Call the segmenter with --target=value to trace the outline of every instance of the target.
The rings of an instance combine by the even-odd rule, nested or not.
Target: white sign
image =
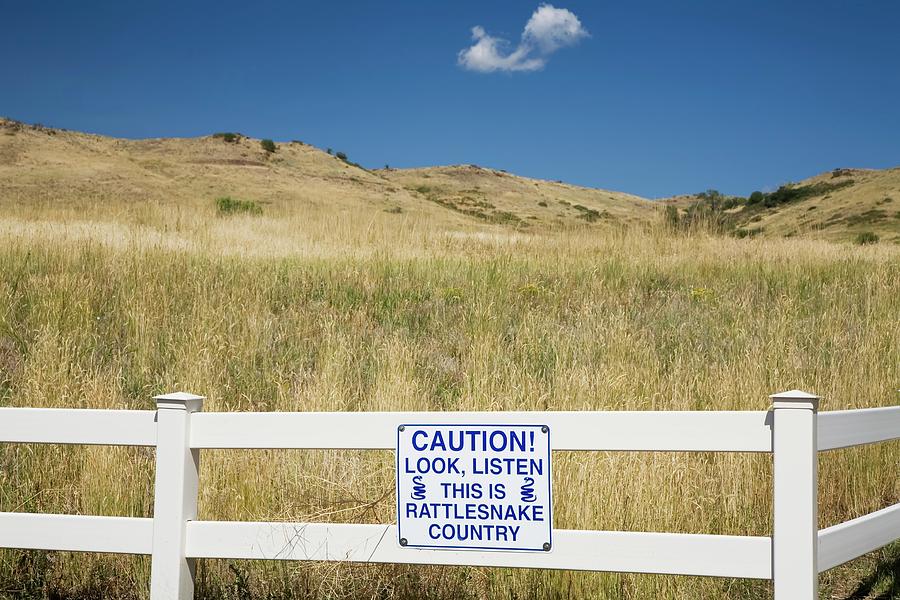
[[[486,424],[403,424],[397,430],[397,503],[399,543],[403,547],[420,548],[535,551],[549,551],[552,546],[551,460],[549,427],[542,425]]]

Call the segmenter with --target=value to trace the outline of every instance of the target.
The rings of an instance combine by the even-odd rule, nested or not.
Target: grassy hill
[[[428,219],[433,226],[450,229],[479,230],[499,224],[521,230],[650,222],[655,216],[653,203],[636,196],[525,178],[472,166],[401,170],[369,170],[298,141],[276,144],[274,153],[263,150],[260,140],[234,134],[185,139],[126,140],[41,127],[0,119],[0,201],[27,209],[39,204],[46,211],[64,216],[109,213],[110,200],[124,204],[122,217],[156,209],[168,211],[189,208],[212,211],[215,198],[226,196],[254,202],[269,215],[304,214],[312,218],[321,213],[372,215],[379,212]]]
[[[871,231],[890,241],[900,242],[900,167],[883,170],[855,169],[837,169],[788,186],[795,194],[781,203],[770,206],[745,207],[738,216],[745,228],[760,229],[773,236],[810,236],[831,239],[851,239],[861,232]]]
[[[690,219],[691,213],[707,226],[713,221],[721,226],[721,230],[747,236],[780,237],[806,237],[839,241],[854,240],[862,233],[872,233],[885,241],[900,243],[900,168],[882,170],[842,168],[797,182],[787,184],[772,192],[756,194],[747,199],[722,197],[714,207],[707,194],[664,199],[663,204],[677,208],[681,216]]]
[[[598,223],[628,225],[648,222],[656,218],[656,208],[652,203],[640,197],[623,193],[592,189],[556,182],[532,179],[474,165],[455,166],[379,171],[383,176],[427,200],[460,213],[485,221],[523,227],[534,225],[554,225],[561,226]]]
[[[237,134],[219,134],[196,138],[126,140],[25,124],[0,118],[0,200],[7,211],[26,211],[33,219],[66,220],[90,218],[145,224],[207,218],[216,213],[216,198],[227,197],[252,204],[254,210],[275,219],[298,218],[327,221],[363,216],[379,222],[413,221],[428,229],[497,235],[576,228],[603,230],[614,227],[647,226],[662,221],[665,206],[675,206],[681,215],[710,217],[701,196],[680,196],[654,202],[634,195],[524,177],[475,165],[367,170],[349,160],[298,141],[275,144],[274,153],[263,149],[260,140]],[[838,241],[852,240],[862,232],[874,232],[882,241],[900,242],[900,167],[886,170],[839,169],[779,188],[757,203],[739,202],[716,207],[713,216],[721,233],[775,238],[800,236]]]

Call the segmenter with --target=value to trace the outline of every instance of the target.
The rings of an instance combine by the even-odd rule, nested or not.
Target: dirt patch
[[[265,163],[258,161],[246,159],[206,159],[202,160],[188,161],[192,164],[218,165],[233,166],[241,166],[266,167]]]

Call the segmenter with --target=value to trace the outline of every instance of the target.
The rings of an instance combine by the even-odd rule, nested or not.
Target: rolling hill
[[[227,196],[259,202],[269,214],[324,211],[361,214],[382,211],[420,216],[448,228],[508,226],[522,230],[564,226],[595,226],[647,222],[656,217],[653,202],[631,195],[515,176],[504,172],[469,165],[407,170],[369,170],[299,141],[278,144],[272,154],[261,147],[260,140],[240,135],[216,135],[197,138],[128,140],[28,125],[2,118],[0,122],[0,199],[3,203],[30,206],[39,203],[49,210],[86,210],[112,200],[136,206],[143,204],[212,207],[216,197]]]
[[[651,221],[655,216],[656,207],[649,201],[630,194],[585,188],[559,182],[531,179],[473,165],[379,171],[389,180],[429,201],[466,215],[491,222],[520,226],[532,224],[552,224],[559,225],[603,223],[631,224]]]
[[[739,216],[744,227],[759,229],[772,236],[810,235],[833,239],[846,239],[865,231],[875,232],[887,240],[900,241],[900,167],[883,170],[859,169],[839,169],[807,179],[792,185],[788,189],[801,192],[795,201],[789,200],[773,207],[744,208]]]
[[[683,216],[704,202],[699,196],[682,196],[653,201],[634,195],[518,176],[504,171],[472,165],[460,165],[403,169],[369,169],[299,141],[278,143],[274,152],[264,151],[259,140],[238,134],[217,134],[203,137],[128,140],[26,124],[0,117],[0,201],[5,208],[40,209],[41,218],[76,218],[91,211],[94,218],[128,218],[139,221],[144,210],[194,210],[200,213],[213,211],[216,198],[227,196],[256,203],[271,217],[287,215],[310,217],[378,214],[405,215],[444,230],[491,230],[540,231],[578,227],[587,229],[659,223],[664,206],[675,206]],[[800,236],[840,241],[850,240],[862,232],[874,232],[884,241],[900,242],[900,167],[886,170],[839,169],[783,186],[758,203],[732,202],[716,209],[725,231],[745,236],[780,237]],[[116,215],[107,215],[114,202]]]
[[[769,237],[792,237],[797,236],[836,240],[849,240],[864,232],[874,233],[885,241],[900,242],[900,168],[880,170],[841,168],[794,183],[785,184],[775,191],[759,194],[758,199],[725,199],[716,210],[726,229],[742,235]],[[664,204],[676,207],[682,217],[697,209],[709,216],[709,199],[698,196],[680,196],[662,200]]]

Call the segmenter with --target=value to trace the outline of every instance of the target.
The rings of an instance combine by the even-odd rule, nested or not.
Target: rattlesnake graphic
[[[422,482],[422,475],[417,475],[412,478],[413,484],[413,491],[410,497],[415,500],[421,500],[425,499],[426,495],[426,486]]]
[[[521,501],[528,503],[535,502],[537,498],[534,492],[534,479],[530,477],[524,477],[525,484],[520,488]]]

